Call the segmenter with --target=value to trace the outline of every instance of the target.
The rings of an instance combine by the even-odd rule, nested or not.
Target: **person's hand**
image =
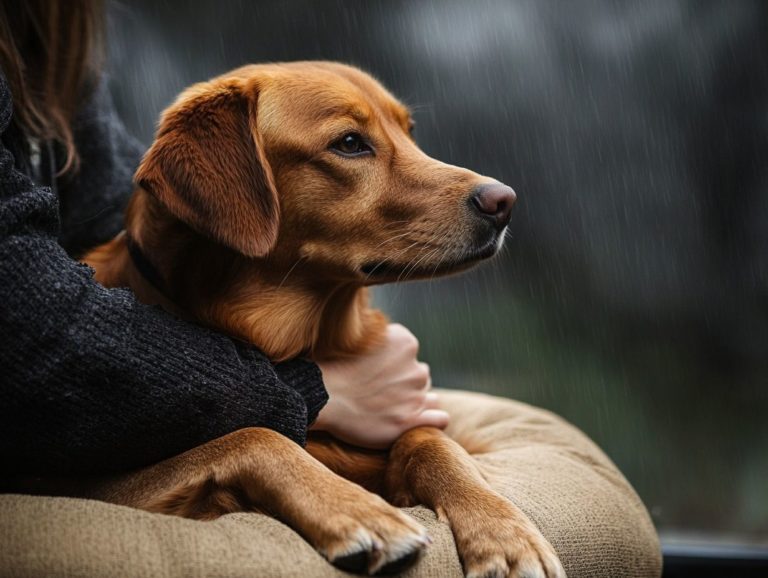
[[[330,400],[321,411],[311,429],[325,431],[346,442],[363,447],[381,449],[389,447],[403,432],[418,426],[446,427],[449,415],[438,408],[437,394],[429,392],[431,385],[429,366],[417,360],[418,341],[408,329],[398,324],[390,324],[387,329],[385,343],[369,352],[353,358],[319,364]]]

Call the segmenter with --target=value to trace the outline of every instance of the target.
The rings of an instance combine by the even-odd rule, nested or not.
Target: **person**
[[[91,0],[1,0],[0,5],[0,391],[0,462],[7,475],[82,475],[121,471],[146,466],[246,426],[270,427],[303,445],[309,427],[326,430],[347,442],[374,448],[387,447],[402,431],[420,425],[445,426],[448,418],[430,392],[429,367],[418,360],[416,338],[401,325],[389,325],[385,344],[356,359],[320,364],[302,358],[274,365],[253,346],[175,318],[159,308],[141,305],[127,288],[108,289],[93,281],[93,271],[75,258],[118,233],[142,147],[130,137],[117,116],[99,65],[103,5]]]

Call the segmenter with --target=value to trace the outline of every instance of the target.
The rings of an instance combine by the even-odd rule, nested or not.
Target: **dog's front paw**
[[[323,556],[336,566],[345,571],[364,574],[391,574],[399,572],[413,564],[430,541],[425,528],[413,519],[379,497],[344,479],[343,483],[335,484],[333,495],[314,509],[312,519],[307,521],[312,528],[301,528],[309,540]]]
[[[501,496],[490,490],[439,514],[449,520],[467,578],[565,578],[566,574],[553,548],[536,527],[518,508]]]

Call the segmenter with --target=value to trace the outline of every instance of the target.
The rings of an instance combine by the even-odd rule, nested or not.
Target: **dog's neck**
[[[299,267],[291,270],[268,259],[250,259],[214,244],[167,215],[140,191],[135,194],[128,211],[127,226],[129,234],[115,240],[113,250],[121,256],[107,255],[98,265],[90,255],[88,260],[97,270],[97,278],[106,284],[128,284],[143,302],[161,305],[175,314],[214,328],[255,345],[276,362],[303,355],[319,360],[358,354],[378,343],[384,336],[387,320],[383,314],[369,306],[367,289],[357,284],[336,282],[317,282],[317,271],[306,271]],[[140,247],[162,278],[163,289],[141,272],[135,261],[128,253],[127,238],[131,238]],[[119,272],[109,272],[107,263],[119,264]],[[139,220],[132,216],[151,213],[153,218]]]
[[[367,289],[354,285],[322,286],[312,285],[299,276],[294,282],[273,283],[271,271],[265,272],[256,263],[242,276],[243,282],[236,284],[224,295],[206,308],[203,321],[250,342],[262,349],[272,360],[279,361],[306,354],[317,360],[331,359],[361,353],[383,338],[386,319],[382,313],[369,307]]]

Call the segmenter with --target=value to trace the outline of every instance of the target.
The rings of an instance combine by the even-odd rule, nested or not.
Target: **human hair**
[[[93,79],[102,59],[102,36],[104,25],[103,4],[101,0],[0,0],[0,66],[6,77],[14,102],[14,120],[25,135],[60,144],[65,152],[63,163],[56,167],[58,175],[76,172],[80,163],[71,127],[73,117],[89,81]]]

